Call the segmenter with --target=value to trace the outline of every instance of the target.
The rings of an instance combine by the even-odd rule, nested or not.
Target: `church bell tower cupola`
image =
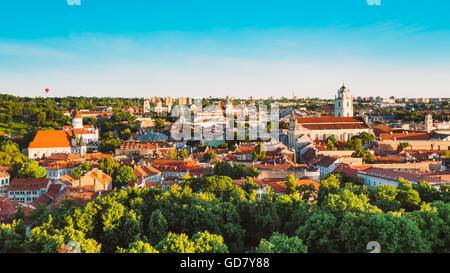
[[[334,113],[335,117],[353,117],[353,102],[352,97],[350,93],[350,90],[344,85],[338,90],[337,95],[335,98]]]

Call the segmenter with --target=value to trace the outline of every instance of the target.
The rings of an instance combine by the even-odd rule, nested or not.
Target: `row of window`
[[[10,191],[10,195],[34,195],[38,195],[38,191]],[[42,191],[42,194],[46,192]]]
[[[31,202],[37,199],[36,197],[31,197],[33,198],[27,197],[29,198],[19,197],[14,197],[16,198],[11,198],[11,200],[19,202]]]
[[[4,178],[0,179],[0,185],[8,185],[9,183],[9,178]]]

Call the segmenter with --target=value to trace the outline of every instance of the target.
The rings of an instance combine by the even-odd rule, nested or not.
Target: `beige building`
[[[91,188],[95,191],[99,191],[100,190],[104,191],[108,190],[112,190],[112,178],[97,168],[94,168],[79,179],[74,181],[73,180],[72,186],[77,187],[86,187]]]

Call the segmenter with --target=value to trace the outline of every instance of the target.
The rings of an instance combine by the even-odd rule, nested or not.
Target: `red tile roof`
[[[77,180],[78,180],[74,174],[72,173],[68,173],[70,174],[67,174],[61,177],[60,178],[59,180],[69,187],[72,186],[73,182]]]
[[[48,189],[47,194],[49,196],[53,198],[54,198],[60,193],[62,186],[61,184],[51,184]]]
[[[337,129],[365,129],[369,128],[361,117],[300,117],[296,118],[297,122],[307,129],[314,130]]]
[[[102,171],[96,168],[93,169],[87,173],[86,172],[86,176],[89,176],[99,182],[103,184],[108,184],[112,182],[112,178],[108,175]]]
[[[337,158],[326,156],[323,157],[323,158],[314,164],[314,165],[323,167],[327,168],[331,166],[331,165],[337,161]]]
[[[409,133],[403,132],[396,132],[392,133],[381,133],[380,136],[383,141],[388,140],[392,140],[396,139],[398,141],[417,140],[430,140],[432,135],[431,133],[423,132],[407,132]]]
[[[49,178],[14,178],[11,182],[8,188],[8,191],[29,190],[39,190],[43,188],[47,188],[50,180]]]
[[[1,170],[0,171],[0,178],[6,178],[10,177],[10,174],[8,172]]]
[[[150,165],[140,165],[134,167],[134,175],[137,177],[147,177],[157,175],[161,173],[160,171]]]
[[[389,169],[385,169],[377,168],[372,167],[358,173],[365,175],[382,178],[394,181],[397,181],[399,177],[401,177],[410,182],[416,183],[419,181],[425,180],[432,184],[437,183],[444,182],[448,182],[448,177],[445,175],[440,175],[431,173],[427,174],[419,173],[413,173],[397,171]]]

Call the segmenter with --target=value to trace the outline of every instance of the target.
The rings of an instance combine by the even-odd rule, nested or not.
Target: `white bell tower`
[[[72,124],[72,128],[83,128],[83,119],[81,115],[77,110],[74,116],[73,115]]]
[[[434,130],[433,125],[433,118],[431,114],[428,114],[425,118],[425,130],[429,133]]]
[[[335,98],[334,113],[335,117],[353,117],[353,102],[352,97],[348,88],[343,85],[338,91],[337,95]]]

